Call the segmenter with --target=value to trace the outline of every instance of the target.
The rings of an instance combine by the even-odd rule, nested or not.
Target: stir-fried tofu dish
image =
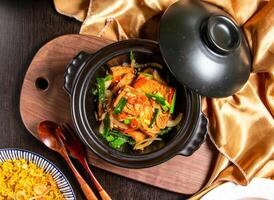
[[[97,96],[98,109],[95,116],[100,123],[99,131],[101,136],[106,140],[110,147],[117,149],[121,148],[125,144],[132,146],[133,150],[142,150],[151,144],[156,140],[161,140],[161,136],[170,132],[182,119],[182,112],[174,116],[174,112],[176,99],[176,88],[169,86],[167,83],[160,75],[163,68],[160,64],[154,63],[138,64],[135,60],[134,55],[131,51],[130,58],[131,62],[116,66],[111,67],[106,73],[105,77],[96,77],[97,86],[92,93]]]

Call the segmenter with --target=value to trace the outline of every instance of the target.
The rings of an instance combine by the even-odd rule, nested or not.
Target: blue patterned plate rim
[[[31,161],[39,167],[43,169],[48,173],[50,173],[53,177],[58,186],[59,189],[63,195],[65,200],[76,200],[75,195],[71,185],[66,177],[60,169],[51,161],[44,157],[43,156],[31,151],[23,149],[15,148],[4,148],[0,149],[0,163],[5,161],[9,159],[18,159],[23,158],[27,160],[27,161]],[[47,165],[48,166],[40,166],[43,164],[43,160]],[[7,154],[9,155],[3,155],[3,153]],[[63,185],[61,189],[61,184]],[[60,179],[60,181],[57,180]],[[30,155],[25,155],[28,154]]]

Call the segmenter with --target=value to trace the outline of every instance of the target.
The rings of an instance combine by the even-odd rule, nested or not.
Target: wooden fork
[[[64,135],[60,135],[61,140],[62,140],[65,145],[66,149],[69,151],[72,156],[76,158],[85,169],[88,173],[93,183],[98,191],[100,195],[103,200],[111,200],[111,198],[108,194],[103,188],[96,178],[93,173],[90,169],[86,159],[86,149],[85,147],[78,137],[77,137],[75,132],[71,126],[67,123],[62,123],[61,127],[63,134]]]

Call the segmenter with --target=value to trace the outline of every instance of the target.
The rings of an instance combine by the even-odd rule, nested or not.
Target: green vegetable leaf
[[[122,138],[126,140],[129,140],[127,139],[131,137],[127,136],[124,134],[116,130],[112,130],[108,133],[116,137],[118,137]]]
[[[107,81],[112,80],[112,75],[107,75],[104,79],[104,81]]]
[[[173,128],[172,127],[168,127],[166,128],[161,130],[158,134],[159,135],[163,135],[170,132]]]
[[[98,94],[98,89],[96,88],[92,90],[92,94],[95,96],[99,95]]]
[[[134,139],[130,138],[128,142],[131,146],[133,146],[137,143],[136,142]]]
[[[109,145],[113,148],[115,149],[119,149],[123,144],[127,143],[133,146],[136,143],[134,139],[133,139],[129,136],[125,135],[122,133],[116,130],[111,130],[110,132],[109,130],[109,135],[113,137],[114,139],[111,141],[109,141]],[[106,139],[107,141],[107,138]]]
[[[109,144],[112,148],[116,149],[119,149],[122,145],[126,143],[126,140],[122,138],[116,138],[116,139],[110,142]]]
[[[112,135],[108,135],[105,137],[108,142],[114,141],[115,139]]]
[[[110,119],[108,114],[107,114],[104,119],[104,129],[103,133],[104,137],[107,137],[109,135],[110,127]]]

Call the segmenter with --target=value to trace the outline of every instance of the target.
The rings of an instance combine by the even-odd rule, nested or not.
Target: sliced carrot
[[[176,89],[172,88],[169,90],[168,99],[168,103],[171,104],[172,102],[172,100],[175,90]]]
[[[126,134],[130,134],[129,133],[134,131],[137,130],[133,128],[129,128],[125,130],[122,131]]]
[[[142,103],[146,102],[148,98],[147,97],[143,95],[144,96],[140,96],[137,98],[137,102],[142,104]]]
[[[153,107],[155,105],[155,101],[151,99],[150,98],[150,103]]]
[[[126,113],[125,112],[121,112],[118,116],[119,120],[124,120],[128,117]]]
[[[147,80],[147,78],[145,77],[142,77],[138,78],[136,82],[134,84],[134,88],[138,88],[142,86]]]
[[[136,97],[129,97],[128,99],[128,103],[134,105],[136,102]]]
[[[142,95],[137,97],[132,97],[128,98],[128,103],[133,105],[137,103],[141,104],[145,102],[145,100],[146,102],[148,98],[146,96]]]
[[[132,118],[131,120],[130,127],[136,129],[138,127],[139,123],[137,119],[136,118]]]
[[[139,96],[136,100],[136,103],[141,104],[144,102],[142,100]]]

